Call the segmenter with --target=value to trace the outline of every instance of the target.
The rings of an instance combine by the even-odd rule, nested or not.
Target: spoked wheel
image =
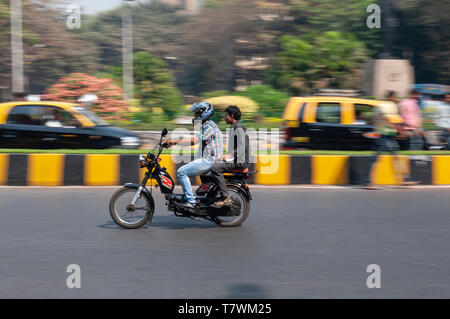
[[[132,229],[138,228],[146,224],[154,211],[154,206],[143,193],[139,196],[134,206],[130,205],[138,189],[130,188],[120,188],[111,198],[109,206],[110,215],[114,222],[123,228]]]
[[[233,227],[241,225],[246,219],[249,213],[250,209],[250,204],[248,200],[242,193],[237,190],[233,188],[229,188],[228,191],[231,198],[233,202],[230,208],[231,212],[229,214],[234,216],[224,216],[216,217],[216,222],[219,226],[224,227]]]

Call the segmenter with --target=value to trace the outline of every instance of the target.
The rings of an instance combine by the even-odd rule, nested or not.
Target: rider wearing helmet
[[[177,177],[181,184],[185,196],[186,202],[182,206],[189,208],[194,208],[195,203],[196,203],[189,177],[199,175],[208,172],[214,164],[222,155],[222,144],[221,133],[216,124],[210,119],[214,113],[214,107],[208,102],[194,103],[189,109],[195,113],[195,117],[193,121],[201,121],[201,129],[199,134],[191,138],[175,140],[169,140],[166,142],[169,147],[176,144],[185,145],[193,145],[201,142],[198,155],[195,160],[179,168],[177,172]]]

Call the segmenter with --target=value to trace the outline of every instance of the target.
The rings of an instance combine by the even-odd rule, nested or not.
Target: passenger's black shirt
[[[231,154],[234,159],[234,164],[244,164],[246,167],[250,161],[250,143],[248,135],[244,126],[238,121],[233,124],[230,128],[228,143],[228,154]]]

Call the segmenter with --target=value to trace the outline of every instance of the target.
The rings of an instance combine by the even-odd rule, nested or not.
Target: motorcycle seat
[[[248,167],[244,169],[235,169],[224,172],[224,175],[225,179],[244,179],[249,180],[251,176],[256,174],[258,172],[256,171],[249,171]]]
[[[227,171],[230,173],[248,173],[248,168],[238,168],[234,169]]]

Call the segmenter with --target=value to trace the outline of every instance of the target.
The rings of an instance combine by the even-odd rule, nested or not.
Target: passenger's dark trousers
[[[225,179],[223,175],[223,171],[224,172],[235,169],[244,169],[248,166],[242,163],[215,163],[211,170],[211,173],[214,179],[220,190],[221,196],[224,197],[230,196],[229,195],[226,185]]]

